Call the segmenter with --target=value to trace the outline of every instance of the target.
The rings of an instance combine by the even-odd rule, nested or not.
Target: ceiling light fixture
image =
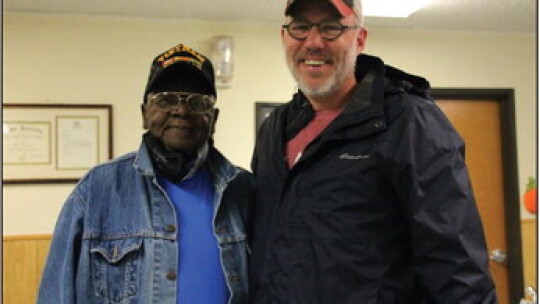
[[[428,5],[433,0],[363,0],[362,4],[365,16],[372,17],[388,17],[407,18],[413,13]]]

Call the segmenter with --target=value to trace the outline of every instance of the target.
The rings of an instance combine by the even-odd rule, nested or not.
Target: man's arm
[[[468,172],[464,158],[464,145],[462,140],[436,105],[428,104],[414,109],[413,114],[407,124],[396,153],[400,155],[400,165],[396,167],[394,184],[404,204],[410,228],[416,287],[422,298],[422,303],[459,303],[468,304],[487,303],[492,304],[497,303],[494,285],[489,271],[487,249],[481,221],[476,205]]]

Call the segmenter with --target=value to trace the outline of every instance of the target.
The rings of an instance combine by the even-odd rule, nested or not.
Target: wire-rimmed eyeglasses
[[[190,114],[206,114],[212,111],[215,104],[215,100],[214,96],[194,93],[180,92],[159,92],[157,93],[152,93],[148,94],[148,103],[152,103],[160,109],[166,111],[170,110],[174,107],[180,105],[184,107]]]
[[[307,21],[301,20],[294,20],[282,26],[282,28],[286,29],[289,35],[293,38],[297,40],[304,40],[308,37],[312,27],[316,26],[318,29],[320,34],[323,39],[329,41],[334,40],[341,36],[344,31],[355,28],[359,28],[362,26],[356,25],[350,26],[344,25],[337,21],[325,21],[317,23],[312,23]]]

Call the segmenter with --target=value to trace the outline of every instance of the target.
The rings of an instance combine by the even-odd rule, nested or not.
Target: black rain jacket
[[[286,143],[313,118],[313,111],[306,98],[300,92],[288,103],[275,110],[264,123],[258,135],[251,167],[257,178],[258,188],[250,276],[250,292],[251,304],[413,304],[466,304],[497,303],[494,286],[489,271],[485,240],[464,158],[464,143],[445,116],[429,96],[429,84],[425,79],[410,75],[386,65],[378,58],[361,54],[357,60],[357,85],[344,111],[308,146],[295,166],[289,171],[285,158]]]

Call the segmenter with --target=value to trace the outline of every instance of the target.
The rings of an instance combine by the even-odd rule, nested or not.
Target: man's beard
[[[300,90],[308,97],[323,98],[333,95],[340,88],[347,76],[354,72],[356,59],[357,55],[354,49],[350,47],[342,58],[331,60],[334,64],[334,69],[322,85],[308,85],[300,76],[297,67],[297,59],[287,60],[288,65],[292,75],[296,81]]]

